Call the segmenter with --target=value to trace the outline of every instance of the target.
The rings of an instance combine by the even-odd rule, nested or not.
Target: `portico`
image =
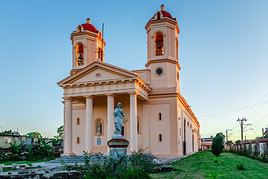
[[[124,95],[128,95],[130,103],[129,104],[129,116],[126,117],[129,118],[127,123],[129,130],[128,136],[124,136],[130,141],[129,152],[138,151],[138,144],[137,121],[137,100],[138,95],[134,92],[129,94],[123,94]],[[89,96],[83,97],[85,102],[85,137],[84,135],[85,141],[85,152],[93,152],[94,132],[94,119],[93,115],[94,111],[93,103],[94,105],[94,100],[98,100],[98,95],[94,96]],[[70,155],[74,153],[72,149],[73,143],[74,140],[70,140],[76,138],[73,135],[73,130],[72,126],[74,121],[72,115],[73,107],[72,103],[78,98],[74,97],[73,98],[69,98],[65,98],[64,102],[65,116],[64,114],[65,132],[65,141],[67,145],[63,146],[66,148],[64,150],[66,155]],[[108,94],[104,96],[107,101],[107,118],[103,120],[106,121],[106,132],[103,133],[106,137],[105,143],[112,138],[113,133],[114,129],[114,123],[113,110],[115,105],[114,100],[115,102],[115,96],[120,96],[121,94]]]
[[[119,79],[94,81],[95,82],[81,82],[81,78],[91,75],[88,73],[82,74],[74,74],[78,77],[67,78],[60,82],[64,90],[64,109],[65,141],[64,152],[65,155],[72,155],[74,152],[75,145],[84,145],[84,150],[79,152],[93,152],[97,150],[108,151],[106,144],[107,141],[111,139],[114,131],[114,118],[113,114],[114,108],[117,102],[121,102],[126,113],[125,132],[124,137],[129,140],[129,152],[138,151],[138,128],[137,130],[138,122],[138,100],[140,104],[148,100],[148,93],[151,89],[140,79],[134,74],[129,75]],[[107,65],[101,64],[98,62],[94,62],[95,64],[90,67],[95,69],[91,73],[100,73],[102,70],[107,72]],[[74,131],[78,118],[79,115],[79,122],[84,124],[84,133],[78,130]],[[100,120],[102,129],[101,134],[97,134],[96,129],[96,120]],[[111,73],[115,73],[114,69]],[[101,140],[101,144],[97,143]],[[100,145],[105,143],[105,146]],[[74,111],[77,114],[73,114]]]

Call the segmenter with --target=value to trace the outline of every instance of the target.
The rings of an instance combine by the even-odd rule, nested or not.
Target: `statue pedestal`
[[[124,139],[123,136],[119,136],[119,135],[117,136],[113,136],[113,138],[107,142],[108,147],[109,145],[110,153],[110,157],[115,160],[119,160],[123,157],[127,155],[127,148],[129,144],[128,140]]]

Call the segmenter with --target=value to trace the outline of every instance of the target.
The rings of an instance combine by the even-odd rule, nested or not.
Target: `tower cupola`
[[[176,20],[176,18],[173,18],[171,14],[165,10],[165,6],[162,4],[161,3],[160,10],[161,11],[156,12],[152,18],[150,19],[159,20],[164,18],[168,18],[171,19]]]
[[[167,11],[166,12],[165,7],[163,4],[160,6],[160,10],[156,12],[153,16],[148,22],[145,27],[147,32],[147,53],[148,61],[152,60],[163,59],[168,59],[176,61],[178,61],[178,39],[179,29],[178,24],[176,18],[173,18],[171,14]]]
[[[179,82],[179,74],[180,70],[178,49],[179,47],[179,29],[178,24],[176,18],[173,18],[171,14],[166,10],[164,5],[162,4],[159,11],[156,12],[149,20],[145,27],[147,34],[147,62],[145,65],[151,72],[150,74],[151,84],[150,84],[153,89],[161,91],[161,89],[166,88],[174,89],[174,93],[179,93],[180,89]]]
[[[76,31],[75,31],[71,34],[71,38],[73,47],[73,64],[72,62],[73,70],[71,71],[75,71],[80,69],[90,64],[95,61],[99,61],[104,62],[104,53],[105,41],[104,41],[102,33],[99,31],[97,29],[91,22],[89,18],[87,18],[85,23],[77,26]]]

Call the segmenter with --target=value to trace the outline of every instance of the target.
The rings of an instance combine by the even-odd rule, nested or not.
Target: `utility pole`
[[[230,129],[226,129],[226,142],[227,142],[229,137],[229,133],[228,132],[232,130]]]
[[[247,120],[246,118],[241,118],[243,119],[238,118],[237,120],[240,124],[241,128],[241,144],[243,144],[243,138],[244,126],[244,122],[248,121]]]

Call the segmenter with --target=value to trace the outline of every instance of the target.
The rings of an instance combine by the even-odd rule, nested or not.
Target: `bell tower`
[[[104,54],[105,42],[103,38],[102,33],[95,28],[91,23],[89,18],[87,18],[85,23],[77,26],[77,29],[71,34],[71,38],[73,49],[72,72],[74,72],[86,66],[95,61],[99,61],[104,62]]]
[[[178,62],[179,56],[178,50],[179,44],[179,29],[178,24],[176,18],[173,18],[170,13],[165,10],[165,6],[162,4],[159,11],[156,12],[146,25],[145,28],[147,32],[147,60],[146,67],[151,70],[151,84],[154,89],[161,88],[176,88],[176,93],[179,93],[179,75],[180,67]]]

